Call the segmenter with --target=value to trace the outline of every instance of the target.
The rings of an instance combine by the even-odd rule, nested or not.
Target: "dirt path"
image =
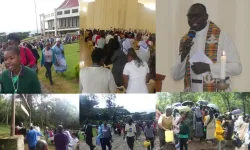
[[[116,135],[111,135],[113,136],[112,149],[113,150],[129,150],[129,148],[128,148],[126,140],[123,139],[123,135],[120,136]],[[138,138],[139,139],[135,141],[134,146],[134,150],[148,150],[144,147],[143,146],[143,142],[145,141],[145,137],[146,136],[142,135]],[[89,146],[84,142],[80,142],[80,150],[89,150]],[[156,148],[159,147],[159,143],[158,139],[156,139],[155,144]],[[98,146],[94,149],[97,150],[102,150],[100,146]],[[93,138],[93,144],[95,145],[96,141],[95,143],[95,138]]]

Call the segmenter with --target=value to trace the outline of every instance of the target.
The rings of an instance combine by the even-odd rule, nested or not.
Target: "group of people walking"
[[[101,146],[102,150],[106,150],[107,147],[110,150],[112,149],[112,143],[114,139],[119,137],[124,139],[126,141],[127,145],[130,150],[134,150],[135,145],[135,141],[139,139],[141,135],[141,133],[144,133],[144,139],[150,143],[151,143],[150,146],[147,146],[148,150],[153,150],[154,146],[155,132],[155,127],[156,127],[153,121],[144,121],[146,122],[138,121],[133,121],[132,119],[128,119],[126,124],[122,121],[120,122],[116,122],[111,125],[112,124],[108,124],[105,120],[104,122],[100,121],[98,126],[96,127],[92,125],[90,121],[86,121],[86,124],[82,130],[85,136],[85,139],[86,143],[90,148],[90,150],[94,150],[96,146]],[[94,137],[93,132],[97,132],[97,136],[95,137],[96,141],[96,145],[94,145],[92,141]],[[140,146],[144,145],[143,144],[142,142]],[[122,145],[122,142],[118,144]]]
[[[8,42],[2,43],[0,47],[1,72],[0,77],[1,89],[1,93],[41,93],[41,88],[39,80],[37,75],[39,67],[38,66],[38,61],[40,57],[38,50],[39,44],[44,40],[41,40],[38,44],[35,39],[31,42],[22,42],[19,37],[17,33],[10,33],[7,37]],[[52,46],[53,42],[54,41],[50,41],[45,44],[47,46],[41,50],[41,61],[40,65],[45,67],[46,71],[45,76],[50,80],[50,84],[53,85],[54,83],[52,79],[52,75],[51,68],[53,64],[57,73],[62,73],[66,71],[67,67],[65,57],[64,48],[61,42],[60,38],[57,38],[54,46]]]
[[[232,115],[232,113],[222,114],[217,110],[212,107],[205,106],[200,105],[197,107],[192,107],[186,106],[181,109],[174,108],[171,106],[166,108],[166,112],[160,115],[158,119],[159,134],[160,146],[162,149],[166,148],[170,150],[174,150],[178,149],[183,150],[188,150],[188,144],[194,140],[197,140],[202,142],[205,141],[210,144],[217,144],[218,150],[221,150],[227,146],[231,141],[236,150],[249,150],[250,146],[249,144],[250,140],[249,138],[250,134],[249,130],[250,128],[249,120],[249,116],[247,115],[242,116],[241,114],[237,115]],[[170,136],[174,136],[174,139],[166,141]]]
[[[76,132],[71,132],[63,127],[62,125],[59,125],[54,131],[51,127],[50,131],[48,127],[46,127],[43,133],[40,131],[40,127],[31,125],[28,131],[26,129],[23,124],[22,122],[19,127],[18,125],[16,128],[16,135],[23,135],[25,138],[28,144],[29,150],[48,150],[48,146],[49,142],[55,145],[55,149],[58,150],[79,150],[79,138]],[[41,138],[39,137],[45,137],[45,141]]]
[[[116,93],[117,89],[121,89],[122,86],[126,89],[126,93],[149,93],[147,85],[148,81],[155,78],[155,61],[154,57],[155,40],[155,35],[147,32],[129,31],[118,29],[106,30],[108,31],[100,30],[86,30],[85,37],[86,35],[85,41],[89,43],[94,47],[91,55],[92,61],[92,66],[85,68],[81,69],[80,76],[81,92],[88,93]],[[111,67],[112,65],[112,69],[110,72]]]

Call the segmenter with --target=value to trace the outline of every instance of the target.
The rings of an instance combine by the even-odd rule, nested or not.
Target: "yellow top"
[[[216,127],[215,134],[214,134],[217,140],[219,141],[223,141],[224,140],[223,133],[224,135],[224,131],[221,125],[221,122],[218,120],[216,120]]]

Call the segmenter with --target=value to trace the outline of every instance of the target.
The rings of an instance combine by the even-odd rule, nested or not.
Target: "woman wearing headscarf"
[[[143,40],[142,38],[138,44],[139,50],[136,52],[139,58],[143,61],[147,63],[149,62],[150,54],[150,52],[148,44],[146,43],[146,39],[145,36]]]
[[[194,118],[193,117],[194,121],[195,135],[196,138],[200,138],[204,137],[203,122],[203,117],[201,111],[199,107],[198,107],[195,109]]]
[[[132,48],[131,40],[128,38],[128,33],[125,34],[125,39],[123,39],[122,43],[122,47],[121,48],[123,52],[127,55],[130,48]]]
[[[147,83],[149,82],[149,68],[146,62],[143,62],[137,55],[133,48],[129,48],[127,56],[128,56],[128,62],[125,66],[123,72],[123,79],[125,88],[127,93],[148,93]]]
[[[174,121],[174,117],[172,115],[172,108],[168,107],[166,109],[166,113],[162,114],[159,119],[158,121],[159,131],[160,148],[164,148],[163,147],[167,149],[168,150],[175,150],[175,146],[174,143],[166,143],[165,140],[165,131],[172,130],[173,130]]]
[[[61,41],[60,38],[57,38],[56,41],[56,43],[52,48],[55,54],[56,60],[56,65],[54,65],[54,67],[56,71],[56,73],[64,73],[67,69],[66,61],[65,56],[64,48],[62,44],[61,45]]]

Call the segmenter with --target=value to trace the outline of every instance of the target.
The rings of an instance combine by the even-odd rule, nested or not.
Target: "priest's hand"
[[[192,40],[194,40],[192,38],[188,38],[184,43],[182,48],[183,50],[181,53],[181,61],[182,63],[190,52],[190,50],[193,44],[194,44]]]
[[[198,75],[206,72],[210,72],[211,70],[210,69],[210,65],[206,63],[200,62],[195,62],[197,63],[193,63],[193,65],[191,67],[194,73]]]

